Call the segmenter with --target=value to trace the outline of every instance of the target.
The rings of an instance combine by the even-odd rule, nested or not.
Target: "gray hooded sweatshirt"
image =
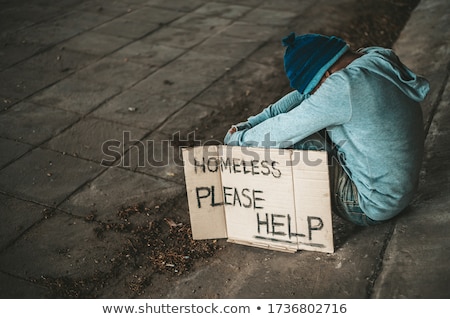
[[[224,144],[247,146],[285,148],[290,147],[325,128],[336,147],[340,162],[358,189],[360,207],[367,216],[376,221],[386,220],[395,216],[409,204],[417,187],[423,154],[424,133],[422,112],[419,102],[423,100],[429,91],[429,85],[427,81],[404,66],[392,50],[376,47],[370,47],[359,51],[364,54],[346,67],[330,75],[313,95],[302,95],[297,91],[293,91],[265,109],[258,115],[250,117],[243,127],[233,134],[227,134]]]

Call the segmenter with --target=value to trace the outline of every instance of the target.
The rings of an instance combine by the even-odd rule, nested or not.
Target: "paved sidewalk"
[[[449,3],[444,0],[421,0],[394,47],[403,62],[431,81],[432,91],[423,106],[427,136],[427,152],[419,194],[407,213],[385,225],[364,229],[337,223],[336,252],[332,254],[301,252],[294,255],[229,244],[206,261],[198,264],[187,274],[167,280],[161,275],[140,283],[145,289],[133,294],[128,288],[130,279],[140,277],[142,270],[114,269],[114,258],[130,240],[115,231],[98,237],[98,225],[121,223],[117,213],[120,208],[143,202],[157,212],[159,207],[168,203],[183,214],[187,215],[183,171],[176,146],[209,140],[221,141],[226,128],[232,123],[278,97],[288,86],[281,70],[283,51],[279,40],[290,31],[329,33],[355,18],[351,7],[358,0],[337,0],[331,5],[323,0],[246,0],[242,1],[170,0],[125,0],[121,1],[43,0],[33,2],[0,0],[0,268],[0,298],[46,298],[50,291],[44,280],[51,278],[56,285],[69,278],[94,278],[99,274],[117,274],[96,288],[98,297],[111,298],[145,297],[150,298],[448,298],[450,279],[449,213],[450,173],[449,132],[447,127],[450,122],[448,78],[449,72]]]

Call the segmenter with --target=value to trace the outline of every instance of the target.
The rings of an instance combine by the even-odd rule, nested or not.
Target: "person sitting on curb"
[[[357,225],[364,226],[374,225],[393,218],[409,205],[417,188],[424,149],[423,115],[420,104],[429,92],[429,84],[427,80],[415,74],[403,64],[392,50],[379,47],[370,47],[353,51],[343,39],[316,34],[297,35],[292,33],[281,41],[286,48],[284,56],[284,67],[291,86],[294,90],[246,121],[232,126],[225,136],[224,143],[228,145],[262,147],[327,150],[330,155],[330,185],[332,197],[332,209],[335,214]]]

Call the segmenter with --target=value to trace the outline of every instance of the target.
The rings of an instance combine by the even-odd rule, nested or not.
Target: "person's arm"
[[[247,121],[232,125],[228,131],[224,139],[224,143],[227,144],[231,137],[231,135],[239,131],[244,131],[256,126],[261,123],[268,119],[278,115],[279,114],[286,113],[301,104],[301,102],[307,97],[295,90],[287,94],[280,99],[276,102],[270,105],[257,115],[249,117]]]
[[[283,113],[287,113],[288,112],[302,103],[306,96],[302,94],[295,90],[287,94],[280,99],[276,102],[272,104],[267,107],[260,113],[254,116],[249,117],[248,120],[250,127],[253,127],[263,122],[268,119]]]
[[[268,118],[254,127],[233,133],[234,134],[228,134],[224,142],[229,145],[282,148],[286,148],[327,127],[341,124],[349,120],[351,114],[351,110],[347,90],[345,90],[346,83],[339,80],[335,76],[335,83],[327,80],[317,92],[306,99],[299,105],[284,113]]]

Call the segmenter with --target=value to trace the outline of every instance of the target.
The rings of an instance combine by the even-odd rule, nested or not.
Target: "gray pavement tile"
[[[335,253],[331,254],[303,251],[296,254],[289,254],[239,245],[230,245],[214,255],[214,260],[202,266],[201,277],[204,282],[214,282],[214,285],[199,285],[198,279],[199,271],[176,282],[169,288],[163,289],[163,298],[231,298],[279,298],[297,299],[312,298],[348,298],[364,298],[367,289],[370,285],[375,262],[383,249],[384,238],[389,234],[391,226],[387,224],[368,228],[356,228],[347,224],[345,230],[339,230],[340,234],[346,233],[351,239],[337,245]]]
[[[289,88],[289,80],[273,82],[272,78],[283,79],[283,71],[282,69],[250,61],[247,59],[228,73],[221,79],[212,85],[193,100],[194,102],[211,106],[219,110],[228,112],[240,107],[242,113],[240,115],[241,120],[253,112],[257,113],[263,108],[280,97],[280,90]],[[260,87],[267,88],[262,92]],[[247,74],[252,74],[251,78]]]
[[[0,214],[2,222],[0,225],[0,252],[9,244],[16,239],[29,228],[37,222],[43,219],[48,210],[45,207],[32,203],[4,195],[0,193]]]
[[[212,34],[216,33],[221,30],[228,25],[232,23],[232,20],[213,16],[208,17],[203,15],[193,13],[189,13],[170,24],[171,26],[188,29],[194,31],[206,31]]]
[[[54,152],[49,150],[36,149],[1,170],[0,171],[0,190],[21,198],[52,206],[56,205],[67,197],[73,192],[90,179],[94,177],[100,172],[102,168],[91,162]]]
[[[49,292],[47,288],[41,286],[22,279],[18,278],[14,276],[7,275],[0,272],[0,281],[3,285],[0,285],[0,298],[5,299],[33,299],[44,298]]]
[[[262,45],[263,41],[258,41],[254,39],[246,39],[226,36],[222,34],[218,34],[208,39],[193,49],[197,52],[201,52],[205,54],[214,54],[226,57],[228,57],[240,60],[245,58],[248,56],[260,46]]]
[[[2,6],[2,10],[0,13],[0,33],[11,32],[27,27],[39,22],[50,18],[55,15],[59,8],[44,7],[31,4],[13,6],[12,7],[10,3]]]
[[[241,20],[244,21],[262,25],[285,26],[289,25],[290,21],[292,21],[294,17],[298,16],[298,11],[286,10],[286,11],[271,9],[264,9],[256,8],[250,12]]]
[[[35,75],[40,74],[40,77],[46,76],[56,80],[67,76],[67,73],[82,68],[96,60],[96,57],[92,55],[80,52],[69,50],[64,47],[60,46],[40,53],[13,67],[19,72]]]
[[[296,0],[264,0],[264,1],[259,8],[268,9],[285,10],[299,13],[304,11],[307,9],[317,1],[315,0],[304,0],[300,1]]]
[[[184,49],[188,49],[198,44],[203,41],[210,36],[210,32],[203,30],[199,30],[193,33],[191,30],[179,28],[175,28],[168,26],[169,27],[164,27],[156,31],[150,35],[142,39],[142,41],[151,44],[158,44],[171,47]]]
[[[148,66],[144,66],[140,64],[113,58],[104,58],[76,73],[75,76],[78,79],[100,83],[122,88],[127,88],[135,84],[154,72],[154,67]]]
[[[284,69],[284,60],[283,60],[285,49],[282,45],[281,39],[284,35],[274,40],[267,43],[255,52],[249,56],[247,60],[259,63],[277,67],[283,71]]]
[[[104,24],[93,30],[97,33],[104,34],[130,39],[138,39],[155,30],[159,28],[158,24],[147,21],[143,22],[138,20],[135,20],[127,15],[115,19]]]
[[[92,113],[94,117],[105,119],[124,124],[134,128],[141,128],[147,131],[154,130],[170,116],[186,104],[186,102],[169,97],[164,97],[155,95],[151,92],[145,92],[134,89],[130,89],[117,96],[106,103]]]
[[[253,62],[246,60],[237,67],[232,70],[225,75],[224,79],[230,79],[233,83],[241,85],[242,84],[248,84],[256,87],[257,86],[261,87],[263,84],[270,83],[273,78],[279,78],[278,76],[284,72],[276,67]],[[251,73],[251,78],[247,76]]]
[[[2,106],[2,109],[5,109],[44,88],[57,80],[51,76],[48,80],[45,75],[41,77],[36,77],[37,74],[29,74],[26,71],[17,69],[13,67],[0,72],[0,102]]]
[[[111,141],[122,143],[125,132],[130,132],[134,139],[139,139],[145,135],[147,131],[140,129],[94,118],[85,118],[80,121],[68,129],[45,144],[46,147],[59,152],[63,152],[78,157],[98,162],[102,162],[105,158],[111,160],[104,153],[107,147]],[[114,154],[122,154],[123,147],[127,148],[129,145],[121,145]]]
[[[216,16],[228,19],[237,19],[241,17],[251,10],[253,8],[243,5],[238,5],[222,3],[214,2],[208,2],[194,11],[195,14],[199,14],[207,16]]]
[[[124,161],[121,163],[123,168],[126,163],[128,167],[143,173],[159,177],[184,185],[184,174],[182,156],[180,149],[175,140],[177,135],[168,134],[160,132],[155,132],[145,139],[142,144],[133,146],[124,156]]]
[[[189,134],[208,124],[208,118],[214,114],[215,110],[209,107],[204,106],[194,103],[189,103],[162,126],[157,130],[167,134],[170,136],[179,132],[181,139],[187,139]]]
[[[106,100],[120,92],[122,88],[112,85],[89,81],[71,76],[38,93],[31,98],[30,101],[41,105],[53,107],[65,110],[82,114],[87,114],[97,107]]]
[[[209,78],[211,81],[220,77],[227,72],[234,66],[239,63],[239,60],[232,57],[225,56],[203,52],[190,51],[171,63],[160,69],[157,73],[166,73],[170,75],[175,74],[182,74],[188,82],[190,76],[199,75]]]
[[[117,256],[118,251],[125,243],[125,239],[113,232],[108,232],[100,239],[95,230],[99,225],[94,222],[89,222],[61,213],[55,215],[36,225],[11,246],[0,254],[0,269],[11,274],[30,280],[37,280],[43,283],[47,280],[58,277],[75,278],[79,277],[88,278],[100,272],[107,272],[111,270],[112,264],[111,259]]]
[[[140,203],[144,203],[149,207],[160,204],[178,193],[182,190],[182,186],[165,180],[134,172],[128,169],[124,169],[117,167],[111,167],[99,177],[81,189],[62,204],[60,208],[74,215],[83,217],[93,215],[96,220],[106,222],[112,221],[118,222],[119,218],[117,214],[120,209]]]
[[[160,69],[135,86],[136,89],[147,92],[153,92],[165,96],[172,96],[179,99],[188,101],[197,95],[210,85],[213,81],[227,72],[232,67],[239,61],[216,55],[208,55],[197,52],[189,52]]]
[[[130,42],[130,39],[125,38],[112,35],[98,33],[93,31],[88,31],[69,40],[61,44],[62,46],[71,50],[99,56],[103,56],[115,51]]]
[[[161,26],[162,25],[167,24],[178,18],[184,14],[175,10],[169,10],[161,8],[153,7],[144,7],[133,11],[126,15],[126,17],[134,21],[142,23],[151,23],[156,24]]]
[[[40,53],[12,67],[0,72],[0,96],[5,107],[25,98],[67,76],[73,71],[91,62],[93,57],[90,55],[69,50],[62,50],[57,48]]]
[[[110,17],[96,13],[73,10],[62,16],[54,20],[53,21],[54,25],[58,26],[59,25],[75,30],[79,30],[80,32],[88,30],[102,24],[111,19]]]
[[[47,24],[40,24],[36,26],[18,31],[16,35],[19,41],[23,43],[35,44],[39,44],[44,46],[48,46],[53,45],[79,34],[82,30],[73,29],[62,25],[57,25],[51,24],[45,23]]]
[[[0,113],[0,136],[34,145],[38,145],[59,133],[79,119],[79,115],[75,113],[65,111],[38,105],[27,102],[21,102],[5,112]]]
[[[211,79],[204,76],[193,74],[187,78],[185,74],[181,74],[177,73],[173,74],[161,71],[162,72],[156,72],[138,84],[134,87],[136,90],[140,90],[144,92],[153,92],[160,95],[188,101],[200,93],[211,84]]]
[[[140,5],[129,4],[125,2],[121,1],[109,1],[106,3],[102,0],[92,0],[90,1],[85,1],[76,6],[75,9],[79,11],[83,11],[95,13],[100,15],[104,15],[112,18],[117,17],[132,11],[132,10],[140,7]]]
[[[405,215],[398,219],[393,237],[389,243],[383,262],[383,271],[378,279],[374,288],[375,293],[374,298],[400,298],[404,299],[439,298],[450,298],[450,293],[448,289],[450,282],[448,267],[450,260],[450,246],[448,242],[448,226],[450,222],[448,211],[448,198],[433,198],[433,202],[425,202],[411,208]],[[447,193],[449,187],[446,183]]]
[[[177,57],[185,52],[185,50],[157,44],[141,41],[137,41],[123,48],[111,55],[111,56],[115,58],[119,58],[136,63],[159,67],[164,65],[173,60]]]
[[[258,89],[249,85],[248,83],[242,83],[238,86],[234,84],[233,80],[227,79],[222,79],[216,82],[194,99],[193,102],[213,107],[219,110],[226,110],[228,107],[233,106],[236,101],[241,101],[245,99],[251,99],[254,94],[258,94]]]
[[[2,43],[2,47],[0,51],[0,70],[5,69],[23,60],[32,56],[43,49],[43,45],[23,43],[14,38],[10,36],[4,36],[6,37],[1,37],[0,42]]]
[[[106,2],[103,0],[92,0],[88,1],[84,1],[75,7],[75,9],[83,11],[91,12],[112,17],[120,16],[124,14],[128,13],[141,8],[148,0],[135,0],[137,1],[129,0],[110,0]]]
[[[20,142],[14,141],[8,139],[0,138],[0,169],[7,164],[18,158],[30,150],[33,146],[26,144]]]
[[[247,22],[236,21],[221,31],[221,34],[228,36],[233,37],[248,39],[258,41],[266,41],[274,37],[274,35],[278,35],[284,28],[279,27],[275,26],[264,26]]]
[[[188,1],[170,0],[149,0],[145,3],[148,5],[179,11],[184,12],[189,12],[197,8],[207,1],[205,0],[192,0]]]

